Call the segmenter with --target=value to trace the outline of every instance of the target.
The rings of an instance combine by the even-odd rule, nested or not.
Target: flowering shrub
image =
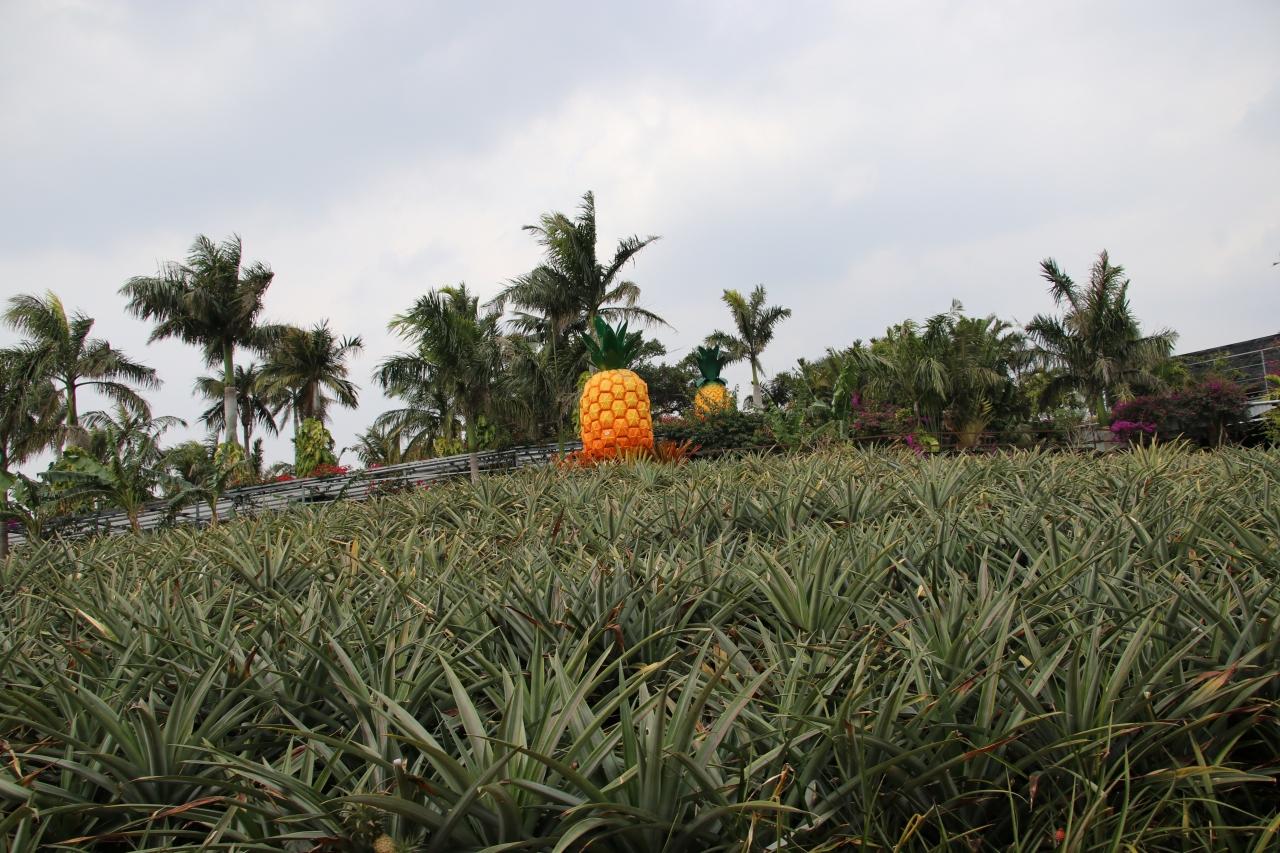
[[[1181,437],[1201,446],[1216,446],[1226,438],[1228,428],[1244,420],[1247,402],[1244,392],[1232,381],[1212,378],[1171,393],[1144,396],[1116,404],[1112,411],[1112,421],[1151,425],[1153,429],[1140,432],[1165,440]],[[1137,433],[1129,429],[1130,436],[1137,437]]]
[[[279,483],[291,481],[296,479],[294,475],[287,473],[282,473],[274,476],[267,480],[268,483]]]
[[[1139,441],[1145,436],[1153,436],[1156,430],[1156,424],[1144,421],[1114,420],[1110,427],[1111,432],[1119,439],[1130,442]]]
[[[909,430],[911,415],[910,410],[887,404],[864,403],[859,395],[855,395],[850,412],[849,423],[851,433],[856,436],[866,438],[876,438],[901,436]]]
[[[938,452],[940,448],[940,442],[936,437],[922,432],[918,434],[913,432],[905,436],[904,443],[918,456],[922,456],[927,453],[931,453]]]
[[[316,477],[328,477],[348,474],[349,470],[347,466],[329,463],[321,463],[312,468],[309,476]]]

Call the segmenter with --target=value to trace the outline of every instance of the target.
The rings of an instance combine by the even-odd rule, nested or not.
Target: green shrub
[[[704,419],[691,416],[674,421],[658,422],[655,426],[655,439],[664,439],[680,443],[688,441],[706,451],[759,448],[774,445],[773,437],[769,432],[765,416],[757,412],[725,409],[711,413]]]
[[[1267,398],[1279,402],[1263,414],[1262,420],[1264,433],[1272,444],[1280,445],[1280,374],[1270,374],[1266,376],[1268,393]]]
[[[309,418],[302,421],[294,441],[295,449],[295,474],[299,477],[308,477],[318,465],[336,465],[337,459],[333,452],[334,441],[330,433],[318,419]]]

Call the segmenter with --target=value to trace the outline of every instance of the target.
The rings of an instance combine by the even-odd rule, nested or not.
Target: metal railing
[[[223,520],[236,516],[283,510],[294,506],[338,500],[362,500],[409,490],[442,480],[469,476],[471,468],[468,453],[452,456],[379,467],[346,474],[288,480],[228,490],[216,503],[218,517]],[[481,472],[507,471],[529,466],[546,464],[559,453],[572,451],[582,447],[579,441],[478,453],[476,462]],[[145,530],[188,524],[203,525],[213,520],[209,502],[199,501],[175,507],[169,501],[158,499],[147,504],[138,516],[139,527]],[[48,534],[70,538],[131,531],[128,515],[124,511],[112,509],[51,522],[45,529]],[[16,545],[25,539],[20,530],[9,534]]]
[[[1241,352],[1219,351],[1203,351],[1179,357],[1185,366],[1195,372],[1196,367],[1221,366],[1239,375],[1236,382],[1246,394],[1251,406],[1266,404],[1263,408],[1268,408],[1273,401],[1268,399],[1269,391],[1266,376],[1280,373],[1280,345],[1267,345]]]

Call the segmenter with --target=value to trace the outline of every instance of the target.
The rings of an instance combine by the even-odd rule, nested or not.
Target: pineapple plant
[[[582,336],[590,358],[597,371],[588,378],[580,398],[580,424],[584,458],[595,460],[605,459],[630,452],[651,451],[655,445],[647,384],[629,368],[639,350],[641,337],[639,332],[628,333],[625,321],[616,330],[598,316],[594,322],[597,337]]]
[[[722,353],[719,346],[710,347],[700,346],[695,349],[695,361],[702,376],[694,398],[694,411],[697,418],[704,419],[710,414],[730,407],[732,402],[720,373],[729,358],[727,354]]]

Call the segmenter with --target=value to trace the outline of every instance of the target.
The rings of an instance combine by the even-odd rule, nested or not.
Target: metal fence
[[[1272,339],[1259,339],[1243,343],[1238,351],[1231,347],[1215,350],[1203,350],[1178,357],[1195,374],[1211,369],[1220,369],[1235,377],[1236,382],[1245,393],[1250,405],[1250,415],[1255,417],[1275,403],[1269,397],[1268,375],[1280,375],[1280,336]]]
[[[446,479],[470,476],[470,457],[466,454],[380,467],[348,474],[314,478],[303,478],[228,490],[216,504],[219,519],[280,510],[301,505],[339,500],[359,500],[406,491]],[[547,464],[557,453],[578,450],[582,444],[570,442],[479,453],[477,459],[480,472],[507,471],[530,466]],[[175,507],[165,500],[157,500],[148,504],[139,515],[139,526],[144,530],[188,524],[204,525],[212,520],[210,504],[202,501]],[[128,516],[121,510],[105,510],[99,513],[82,515],[53,522],[46,528],[48,533],[72,538],[131,530]],[[11,533],[11,540],[18,544],[25,538],[17,531]]]

